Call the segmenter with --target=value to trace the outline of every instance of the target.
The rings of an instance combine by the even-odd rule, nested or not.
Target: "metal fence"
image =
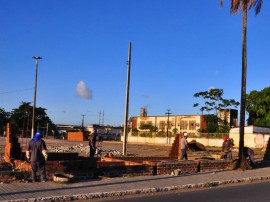
[[[229,136],[229,133],[201,133],[195,132],[197,133],[189,133],[189,137],[194,138],[204,138],[219,139],[223,139],[224,136]],[[132,132],[131,136],[142,137],[148,137],[152,138],[157,137],[167,137],[167,132],[163,131],[155,132],[143,131],[140,131],[136,132]],[[168,137],[173,137],[176,135],[169,131],[168,133]]]

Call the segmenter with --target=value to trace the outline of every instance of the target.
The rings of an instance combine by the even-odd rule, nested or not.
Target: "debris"
[[[176,169],[172,171],[171,175],[174,176],[179,176],[181,173],[181,169]]]
[[[73,153],[71,152],[78,153],[84,155],[89,155],[90,150],[89,147],[90,146],[85,146],[82,144],[78,144],[80,145],[68,146],[47,146],[48,152],[61,153]],[[123,154],[119,151],[114,149],[104,150],[97,148],[96,154],[101,154],[105,155],[109,153],[112,153],[113,156],[120,156]]]
[[[189,145],[190,150],[195,151],[206,151],[205,146],[204,145],[200,143],[195,140],[191,140],[193,141],[188,142],[188,147]]]

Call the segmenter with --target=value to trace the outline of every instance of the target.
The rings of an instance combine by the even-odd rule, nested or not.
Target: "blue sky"
[[[104,112],[104,124],[109,124],[117,126],[124,122],[128,45],[132,43],[129,116],[138,116],[141,107],[146,107],[149,115],[164,115],[169,108],[173,115],[199,114],[199,108],[194,108],[193,104],[200,101],[192,95],[200,91],[205,91],[212,87],[224,89],[224,98],[240,101],[241,67],[241,15],[237,14],[232,16],[229,12],[230,1],[225,1],[223,9],[219,7],[219,0],[195,1],[173,0],[32,0],[25,1],[16,0],[0,0],[0,107],[8,111],[18,107],[21,102],[33,102],[35,63],[31,56],[38,55],[44,57],[39,63],[36,106],[46,108],[47,113],[54,123],[60,124],[81,124],[83,113],[85,124],[99,123],[99,112]],[[270,1],[264,1],[261,13],[256,17],[253,10],[248,13],[248,27],[247,40],[248,44],[247,93],[253,90],[260,90],[270,86],[270,60],[269,53],[270,41],[268,37],[270,33]]]

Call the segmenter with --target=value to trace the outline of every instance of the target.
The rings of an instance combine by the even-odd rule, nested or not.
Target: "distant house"
[[[101,137],[104,140],[120,140],[121,135],[123,128],[123,127],[106,126],[97,125],[93,124],[95,125],[90,125],[86,126],[86,130],[92,133],[94,128],[96,128],[100,139]]]

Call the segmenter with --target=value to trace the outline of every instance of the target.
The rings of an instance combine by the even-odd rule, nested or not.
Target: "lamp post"
[[[32,125],[31,134],[31,138],[35,137],[34,136],[34,124],[35,116],[36,100],[36,96],[37,82],[38,66],[38,60],[43,58],[39,56],[33,56],[32,58],[36,60],[36,70],[35,75],[34,90],[34,102],[33,106],[32,119]]]

